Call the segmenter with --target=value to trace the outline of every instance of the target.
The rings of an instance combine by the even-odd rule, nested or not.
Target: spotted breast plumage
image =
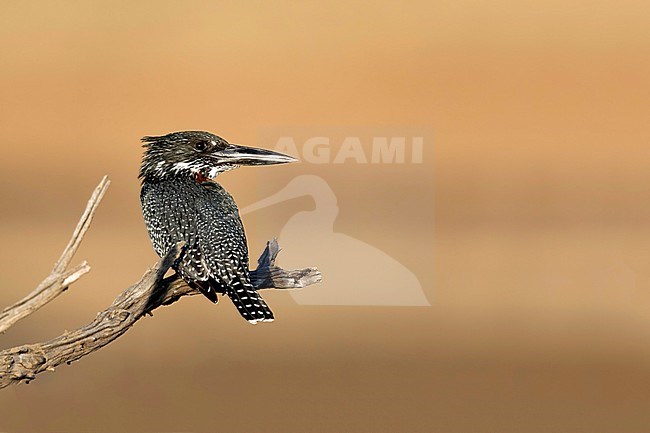
[[[213,302],[218,302],[218,294],[224,294],[228,296],[244,319],[252,323],[272,321],[275,316],[260,295],[251,284],[249,276],[249,258],[245,233],[236,204],[231,195],[219,184],[212,179],[222,172],[243,165],[261,165],[293,162],[294,158],[271,151],[230,144],[218,136],[202,131],[187,131],[169,134],[164,136],[143,138],[145,150],[140,175],[142,180],[141,203],[146,226],[156,252],[161,256],[180,241],[185,241],[185,247],[173,267],[183,279]]]

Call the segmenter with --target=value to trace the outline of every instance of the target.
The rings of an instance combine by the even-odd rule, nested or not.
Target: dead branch
[[[4,332],[17,322],[31,314],[61,294],[73,283],[86,273],[90,271],[90,267],[85,261],[71,270],[66,271],[84,236],[89,227],[93,217],[110,183],[105,175],[94,191],[89,201],[84,212],[77,225],[69,242],[49,275],[28,295],[16,303],[6,308],[0,312],[0,333]]]
[[[20,346],[0,351],[0,388],[23,381],[28,382],[44,371],[53,371],[58,365],[75,361],[105,346],[123,334],[141,318],[162,305],[169,305],[184,296],[199,294],[176,275],[166,278],[162,278],[183,249],[182,243],[171,250],[135,284],[121,293],[107,309],[99,313],[93,321],[86,325],[45,342]],[[45,286],[39,293],[37,289],[23,300],[3,311],[19,309],[21,305],[43,305],[56,296],[91,268],[85,263],[69,271],[64,271],[79,245],[89,225],[95,210],[108,185],[105,177],[96,190],[68,246],[55,266],[53,273],[58,276]],[[250,272],[252,284],[258,289],[287,289],[304,287],[321,281],[320,272],[315,268],[290,271],[284,270],[275,265],[275,260],[280,250],[277,241],[274,239],[268,243],[258,262],[258,268]],[[48,292],[48,287],[64,287],[53,296],[43,297],[42,292]],[[28,313],[23,313],[19,319],[35,311],[30,309]]]

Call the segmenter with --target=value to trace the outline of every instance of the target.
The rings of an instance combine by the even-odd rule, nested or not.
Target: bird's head
[[[205,178],[214,178],[220,173],[245,165],[265,165],[286,163],[298,161],[293,157],[267,150],[232,144],[222,138],[208,132],[200,131],[184,131],[171,133],[163,136],[149,136],[141,138],[145,149],[140,172],[140,179],[161,179],[175,177],[186,177],[199,176]]]

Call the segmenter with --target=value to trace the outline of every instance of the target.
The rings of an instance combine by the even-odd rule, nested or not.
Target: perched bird
[[[244,230],[236,204],[231,195],[219,184],[212,180],[220,173],[245,165],[262,165],[286,163],[297,161],[292,157],[267,150],[231,144],[222,138],[207,132],[199,131],[183,131],[160,136],[142,138],[144,153],[139,176],[142,182],[140,198],[145,223],[154,248],[160,257],[165,255],[171,247],[184,240],[186,246],[172,268],[191,286],[197,289],[214,303],[218,302],[217,294],[226,294],[246,321],[254,324],[260,321],[272,321],[275,316],[250,282],[248,248]]]

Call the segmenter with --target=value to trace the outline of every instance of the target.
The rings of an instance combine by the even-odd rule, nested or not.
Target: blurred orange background
[[[340,211],[334,228],[387,251],[417,274],[432,307],[309,306],[296,304],[286,292],[265,295],[277,316],[275,324],[249,326],[224,302],[215,307],[197,296],[159,310],[109,346],[73,364],[39,376],[33,383],[0,390],[0,432],[82,431],[457,432],[646,432],[650,427],[650,200],[650,152],[647,145],[650,113],[650,9],[641,1],[500,2],[173,2],[169,1],[1,2],[0,11],[0,204],[0,305],[9,305],[30,291],[50,270],[68,238],[94,185],[107,173],[113,182],[76,260],[88,260],[94,269],[59,298],[0,337],[1,348],[48,339],[91,320],[156,261],[139,210],[139,137],[187,129],[208,129],[234,142],[256,146],[261,128],[288,125],[338,125],[372,127],[424,126],[435,130],[435,141],[426,145],[423,165],[326,165],[319,168],[336,192]],[[218,178],[243,207],[283,187],[270,172],[281,169],[289,177],[300,168],[241,169]],[[253,258],[293,213],[314,206],[305,198],[245,218]]]

